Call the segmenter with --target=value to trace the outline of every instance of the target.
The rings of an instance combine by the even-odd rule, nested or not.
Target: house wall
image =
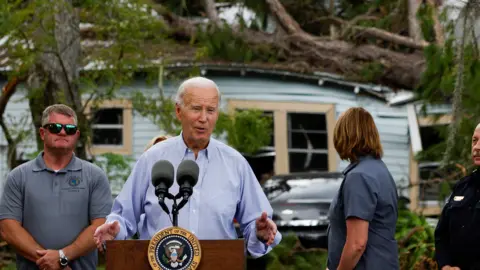
[[[408,125],[406,107],[390,107],[383,101],[364,95],[355,94],[353,89],[349,90],[307,83],[283,81],[272,79],[244,77],[212,77],[205,75],[214,80],[218,85],[222,94],[221,108],[228,110],[228,102],[232,100],[243,100],[277,102],[297,102],[309,104],[333,104],[335,109],[335,120],[339,117],[341,113],[351,107],[360,106],[368,110],[373,116],[378,128],[384,150],[384,160],[396,181],[403,186],[407,186],[409,178],[409,148]],[[143,151],[145,146],[151,138],[162,133],[159,129],[149,121],[134,112],[133,122],[134,138],[133,151],[135,158],[139,157]],[[146,86],[140,83],[131,87],[121,90],[126,94],[132,89],[141,89],[144,93],[149,92],[155,95],[159,92],[157,86]],[[173,97],[180,82],[165,84],[164,90],[165,95]],[[337,163],[337,170],[343,170],[349,162],[341,161],[335,152]]]
[[[334,118],[337,119],[341,113],[353,106],[361,106],[368,110],[373,116],[378,128],[384,149],[384,160],[398,184],[404,185],[401,181],[408,181],[409,173],[409,146],[407,112],[405,106],[395,107],[389,107],[385,102],[363,94],[356,94],[352,88],[341,89],[333,86],[319,85],[314,83],[296,82],[245,76],[216,77],[207,75],[206,76],[216,81],[222,93],[221,109],[228,110],[229,101],[236,100],[248,100],[260,102],[290,102],[312,104],[332,104],[334,109]],[[132,111],[133,116],[131,121],[132,139],[132,148],[131,155],[135,160],[143,153],[145,146],[153,137],[163,132],[147,119]],[[28,102],[22,99],[25,95],[21,92],[15,94],[6,109],[7,115],[14,115],[17,119],[23,114],[29,118]],[[144,94],[158,95],[159,89],[154,85],[148,85],[140,81],[128,86],[124,87],[118,92],[126,97],[134,90],[141,90]],[[0,137],[0,178],[6,174],[6,166],[3,158],[6,142],[1,132]],[[165,95],[173,97],[180,82],[170,82],[165,85],[164,89]],[[31,139],[21,145],[20,150],[27,153],[36,151],[35,140]],[[336,170],[342,170],[349,164],[339,159],[337,154],[333,153],[336,157]]]

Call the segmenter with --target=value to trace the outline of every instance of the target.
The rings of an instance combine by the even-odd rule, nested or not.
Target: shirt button
[[[196,213],[196,211],[197,210],[193,209],[193,213]]]

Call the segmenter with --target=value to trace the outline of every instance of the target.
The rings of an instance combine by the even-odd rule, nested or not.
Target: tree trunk
[[[461,41],[457,48],[458,49],[455,64],[457,65],[456,78],[453,96],[452,109],[452,120],[449,126],[448,131],[448,135],[446,143],[446,149],[441,164],[442,168],[450,164],[451,160],[452,153],[456,143],[456,137],[459,127],[462,115],[462,98],[464,87],[464,72],[465,64],[464,60],[465,48],[466,39],[469,31],[467,29],[473,28],[474,20],[470,19],[471,7],[472,9],[471,2],[468,2],[465,7],[464,11],[462,34]]]
[[[46,31],[54,34],[53,45],[48,47],[39,54],[36,64],[27,84],[30,91],[30,98],[29,102],[33,121],[37,130],[41,125],[41,116],[44,109],[51,105],[61,103],[70,106],[73,110],[77,112],[78,124],[80,130],[84,130],[87,126],[85,117],[82,110],[82,102],[80,93],[78,87],[78,80],[79,76],[78,65],[81,50],[80,45],[80,41],[79,20],[78,15],[71,5],[71,1],[60,1],[54,3],[52,7],[55,11],[53,16],[45,19],[54,20],[53,29]],[[76,150],[77,157],[86,159],[86,153],[85,149],[87,137],[85,132],[80,132],[81,135]],[[37,131],[37,143],[39,149],[43,149],[43,144]],[[37,35],[37,38],[48,38],[43,35]]]
[[[8,144],[7,151],[7,163],[10,170],[14,168],[19,165],[17,155],[17,145],[20,138],[14,138],[11,133],[11,131],[7,125],[4,120],[4,113],[7,105],[10,99],[15,92],[17,88],[17,86],[20,81],[19,77],[14,77],[12,80],[8,81],[4,88],[2,89],[2,93],[0,97],[0,126],[2,130]]]
[[[219,19],[216,9],[214,0],[203,0],[203,5],[207,15],[210,19],[211,20],[216,23],[220,20]]]
[[[269,64],[269,69],[273,66],[286,70],[309,72],[319,71],[336,73],[342,75],[351,80],[364,80],[362,74],[369,69],[371,64],[381,65],[382,69],[375,77],[375,82],[394,88],[412,89],[418,84],[425,65],[425,57],[420,53],[405,53],[388,50],[372,44],[358,44],[341,40],[335,40],[325,37],[314,36],[304,31],[300,26],[288,13],[278,0],[265,0],[269,7],[271,14],[275,17],[281,31],[277,31],[273,34],[246,29],[233,28],[233,34],[243,39],[253,47],[258,46],[268,46],[279,51],[285,58],[277,66]],[[359,35],[373,37],[377,39],[399,44],[416,49],[423,49],[429,44],[423,40],[416,42],[412,38],[399,35],[378,28],[368,27],[352,26],[352,30],[357,31]],[[195,37],[198,23],[176,15],[156,3],[154,6],[157,12],[162,15],[166,23],[177,37]],[[347,23],[337,18],[329,18],[341,25]],[[258,67],[266,65],[265,63],[249,63],[250,66]]]
[[[417,13],[420,6],[422,2],[421,0],[408,0],[408,15],[409,31],[409,35],[414,41],[418,42],[423,40],[423,36],[421,28],[419,22],[417,18]]]
[[[436,44],[441,46],[445,43],[445,39],[443,27],[439,19],[439,16],[437,8],[438,8],[434,0],[427,0],[428,5],[429,5],[432,10],[432,19],[434,23],[434,30],[436,42]]]

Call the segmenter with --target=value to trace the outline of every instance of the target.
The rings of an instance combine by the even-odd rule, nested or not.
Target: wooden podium
[[[246,270],[246,262],[243,239],[235,240],[200,240],[201,254],[202,252],[201,260],[197,270],[225,269],[234,270]],[[106,242],[106,270],[133,270],[151,270],[147,254],[149,244],[149,240],[114,240]]]

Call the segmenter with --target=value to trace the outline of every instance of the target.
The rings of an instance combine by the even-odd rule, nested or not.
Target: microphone
[[[193,192],[193,188],[196,184],[198,180],[199,168],[196,162],[191,160],[184,160],[179,164],[177,171],[176,179],[179,186],[180,195],[182,195],[184,200],[188,200],[189,196],[191,196]]]
[[[170,214],[169,210],[164,201],[164,199],[168,194],[168,189],[173,185],[174,177],[174,167],[169,161],[165,160],[160,160],[153,165],[151,173],[152,183],[155,188],[155,194],[158,198],[159,203],[163,210],[168,214]]]

